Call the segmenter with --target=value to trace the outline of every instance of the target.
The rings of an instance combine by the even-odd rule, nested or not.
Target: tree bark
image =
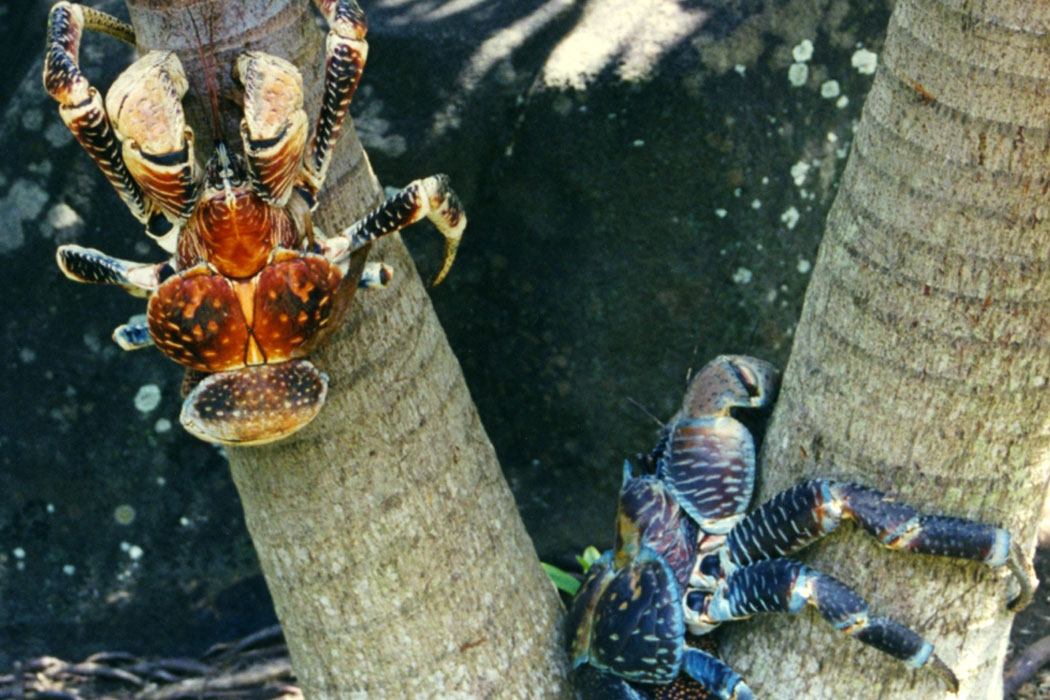
[[[784,380],[782,395],[764,445],[762,500],[805,477],[820,475],[856,480],[887,491],[926,510],[992,522],[1009,529],[1030,554],[1050,471],[1050,351],[1050,282],[1048,254],[1050,63],[1044,35],[1050,24],[1050,4],[1016,0],[982,4],[949,0],[899,0],[890,22],[884,55],[864,110],[838,197],[831,211]],[[901,664],[836,632],[811,612],[793,620],[779,616],[737,625],[726,632],[725,657],[763,698],[1002,698],[1002,667],[1012,618],[1006,611],[1007,576],[977,564],[888,552],[859,530],[846,528],[806,554],[805,560],[853,585],[878,613],[889,614],[926,636],[961,680],[961,693],[951,697],[931,671],[907,672]]]
[[[559,635],[560,603],[539,564],[460,371],[407,251],[395,235],[375,246],[372,257],[393,265],[394,281],[387,289],[358,295],[345,326],[312,360],[331,376],[327,404],[311,426],[272,446],[228,450],[232,472],[242,499],[246,520],[280,618],[299,681],[308,697],[386,696],[564,696],[566,664]],[[240,114],[226,68],[247,47],[286,56],[304,72],[308,116],[317,115],[324,39],[306,0],[241,3],[188,0],[127,0],[141,48],[177,49],[199,94],[204,95],[197,37],[221,68],[224,133],[235,134]],[[381,191],[351,126],[347,124],[314,220],[330,232],[349,224],[381,200]],[[198,145],[210,143],[198,119]]]

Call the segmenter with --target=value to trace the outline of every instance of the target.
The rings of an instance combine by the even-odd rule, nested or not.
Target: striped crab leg
[[[331,28],[326,41],[325,76],[321,110],[317,119],[304,164],[301,185],[311,204],[315,204],[317,193],[323,185],[335,146],[347,116],[349,105],[356,90],[367,58],[368,47],[365,37],[367,30],[365,15],[356,0],[313,0]]]
[[[958,681],[954,673],[933,651],[933,645],[912,630],[889,618],[871,615],[865,600],[850,588],[836,579],[790,559],[771,559],[736,570],[711,594],[692,592],[687,595],[685,616],[687,625],[698,624],[703,629],[729,621],[746,619],[755,614],[773,612],[799,613],[808,605],[815,607],[819,614],[838,630],[905,663],[909,667],[915,669],[928,666],[942,677],[951,692],[958,692]]]
[[[467,220],[457,195],[450,187],[447,175],[435,175],[412,182],[364,217],[334,237],[327,239],[323,244],[326,257],[337,264],[345,260],[353,253],[381,237],[397,231],[426,217],[432,222],[445,239],[445,249],[443,263],[433,282],[435,286],[442,281],[452,266]]]
[[[84,30],[92,30],[107,34],[131,45],[135,43],[134,31],[130,26],[107,14],[91,8],[68,2],[58,2],[51,9],[48,22],[46,52],[43,75],[44,86],[51,97],[59,103],[59,114],[76,139],[97,164],[136,219],[146,224],[151,212],[151,207],[141,188],[131,175],[121,155],[121,147],[105,109],[100,95],[83,74],[79,66],[79,49]]]
[[[1012,611],[1020,610],[1031,601],[1034,589],[1031,568],[1023,554],[1006,530],[984,523],[953,517],[923,514],[907,504],[896,501],[878,490],[855,484],[820,479],[803,482],[775,496],[748,515],[731,530],[726,541],[728,557],[734,565],[744,566],[763,560],[790,555],[838,528],[843,519],[852,519],[882,544],[890,549],[983,562],[992,567],[1008,567],[1020,587],[1020,593],[1008,604]]]

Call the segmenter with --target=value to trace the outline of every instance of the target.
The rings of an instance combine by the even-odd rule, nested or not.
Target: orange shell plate
[[[270,363],[306,355],[332,324],[338,321],[339,300],[337,294],[342,277],[340,270],[319,255],[285,253],[258,274],[255,298],[253,334]]]
[[[244,366],[249,337],[249,330],[230,281],[218,275],[210,274],[203,266],[182,274],[173,276],[164,282],[150,298],[147,310],[150,333],[157,347],[166,355],[183,366],[208,372],[215,372]]]

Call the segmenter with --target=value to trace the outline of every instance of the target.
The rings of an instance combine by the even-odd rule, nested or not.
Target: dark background
[[[859,47],[878,52],[889,9],[883,2],[667,2],[697,25],[685,36],[668,35],[667,19],[604,14],[605,1],[484,0],[448,7],[437,1],[362,2],[370,17],[370,60],[352,112],[379,179],[395,186],[432,172],[449,172],[472,220],[456,266],[433,297],[540,556],[566,566],[586,544],[609,547],[622,458],[650,448],[657,425],[638,405],[663,420],[675,411],[688,373],[721,352],[747,352],[784,364],[826,214],[871,77],[850,62]],[[52,259],[57,243],[74,241],[132,258],[159,258],[90,160],[72,141],[39,84],[47,1],[0,3],[0,278],[5,297],[0,354],[0,670],[16,659],[46,653],[74,659],[99,649],[123,648],[138,653],[197,654],[213,642],[242,635],[274,620],[222,452],[186,435],[178,425],[180,369],[152,350],[125,354],[109,341],[111,329],[145,307],[116,289],[76,285],[63,279]],[[590,30],[611,46],[599,70],[568,85],[545,72],[557,50]],[[106,37],[89,36],[81,64],[102,89],[131,59],[130,52]],[[440,245],[431,233],[405,234],[425,277],[437,269]],[[795,88],[787,78],[793,49],[806,38],[814,44],[807,83]],[[641,75],[623,75],[642,47],[655,59]],[[821,86],[833,78],[846,98],[821,96]],[[119,2],[100,4],[122,14]]]

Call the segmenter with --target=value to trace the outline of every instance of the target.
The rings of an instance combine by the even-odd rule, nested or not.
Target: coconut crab
[[[244,89],[244,112],[240,128],[243,157],[220,138],[203,170],[195,163],[192,130],[186,125],[181,101],[189,87],[179,58],[171,51],[150,51],[118,76],[104,100],[79,69],[79,46],[85,29],[107,34],[134,45],[133,27],[95,9],[62,1],[50,9],[43,80],[48,93],[58,102],[61,117],[147,232],[171,257],[162,263],[128,262],[76,244],[57,249],[57,263],[66,276],[78,282],[114,284],[148,299],[146,321],[125,323],[114,331],[114,340],[127,351],[152,345],[187,369],[186,394],[180,418],[186,430],[206,441],[228,444],[259,444],[283,438],[307,424],[321,410],[327,391],[327,377],[305,357],[340,323],[356,287],[385,286],[392,272],[387,265],[367,264],[360,280],[348,278],[350,256],[379,238],[427,217],[445,238],[445,258],[433,284],[439,283],[450,269],[467,220],[446,176],[438,175],[414,181],[340,234],[326,238],[310,221],[367,54],[365,16],[355,0],[314,0],[328,26],[322,106],[310,137],[303,105],[302,77],[289,61],[258,51],[245,51],[236,62],[233,73]]]
[[[953,693],[959,689],[956,676],[921,636],[892,619],[874,615],[859,595],[836,579],[787,557],[835,530],[843,520],[851,519],[890,549],[980,561],[991,567],[1008,567],[1020,588],[1008,607],[1015,612],[1032,601],[1034,573],[1022,551],[1004,529],[966,519],[920,513],[874,489],[852,483],[813,479],[782,492],[748,514],[755,478],[755,447],[751,432],[736,418],[771,407],[778,388],[777,373],[769,363],[747,356],[720,356],[705,366],[691,381],[680,410],[664,428],[653,452],[641,458],[649,472],[636,474],[630,462],[625,463],[619,499],[615,548],[604,553],[589,569],[570,611],[570,651],[578,688],[588,696],[607,698],[714,697],[724,700],[746,700],[755,697],[742,678],[719,659],[686,643],[686,631],[703,636],[721,624],[768,612],[797,613],[810,604],[835,628],[915,668],[928,667],[940,675]]]

